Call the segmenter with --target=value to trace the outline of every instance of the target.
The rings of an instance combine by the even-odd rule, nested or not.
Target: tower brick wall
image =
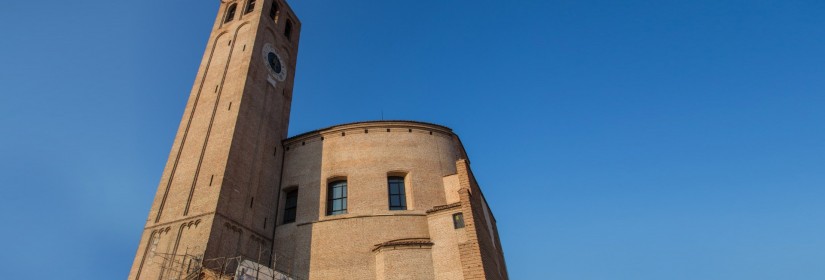
[[[279,0],[223,0],[211,34],[165,168],[140,241],[129,279],[165,279],[177,277],[191,258],[205,260],[240,255],[251,257],[260,255],[258,248],[266,248],[266,263],[271,253],[276,195],[280,170],[280,140],[286,139],[301,23],[287,5]],[[271,71],[265,52],[270,50],[278,56],[280,75]],[[268,13],[274,5],[278,5],[277,21]],[[286,25],[290,25],[289,39],[286,35]]]

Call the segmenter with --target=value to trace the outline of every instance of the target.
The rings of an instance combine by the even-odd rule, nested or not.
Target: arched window
[[[231,22],[234,18],[236,13],[237,8],[237,4],[231,4],[227,10],[226,15],[224,22],[225,23]]]
[[[279,5],[277,2],[273,2],[273,3],[270,10],[270,18],[277,23],[279,15]]]
[[[332,182],[328,185],[327,206],[327,215],[347,214],[347,181],[336,181]]]
[[[287,19],[284,32],[284,36],[289,40],[291,40],[291,37],[293,25],[291,20]]]
[[[245,11],[247,14],[253,11],[254,11],[256,2],[256,0],[248,0],[247,5]]]
[[[388,184],[389,210],[407,210],[405,190],[404,177],[397,177],[388,177]]]

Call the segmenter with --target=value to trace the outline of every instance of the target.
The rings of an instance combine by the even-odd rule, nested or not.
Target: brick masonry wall
[[[456,163],[461,188],[460,193],[461,200],[467,234],[467,242],[459,244],[464,275],[465,280],[477,279],[498,280],[507,280],[508,276],[504,262],[503,254],[494,220],[489,221],[493,226],[491,231],[488,225],[487,216],[493,219],[489,209],[485,209],[487,205],[484,201],[483,195],[473,175],[467,160],[460,160]],[[489,215],[485,215],[486,210]]]

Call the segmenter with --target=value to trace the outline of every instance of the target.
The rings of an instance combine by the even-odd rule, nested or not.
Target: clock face
[[[270,52],[269,54],[268,52],[268,60],[270,68],[277,74],[280,74],[282,71],[282,65],[278,56],[274,52]]]
[[[280,81],[284,81],[286,77],[286,68],[284,64],[283,60],[276,49],[269,44],[264,46],[263,56],[264,60],[267,67],[269,71],[270,76]]]

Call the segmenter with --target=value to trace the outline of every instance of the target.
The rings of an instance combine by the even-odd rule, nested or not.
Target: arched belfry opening
[[[253,12],[255,8],[256,2],[256,0],[248,0],[245,10],[245,14],[247,14]]]
[[[280,7],[278,3],[274,1],[271,7],[269,17],[277,24],[280,12]]]
[[[237,5],[236,3],[232,3],[227,9],[226,14],[224,19],[224,23],[227,23],[232,21],[235,17],[237,9]]]
[[[293,25],[292,21],[288,19],[287,19],[284,31],[284,36],[289,40],[291,40]]]

